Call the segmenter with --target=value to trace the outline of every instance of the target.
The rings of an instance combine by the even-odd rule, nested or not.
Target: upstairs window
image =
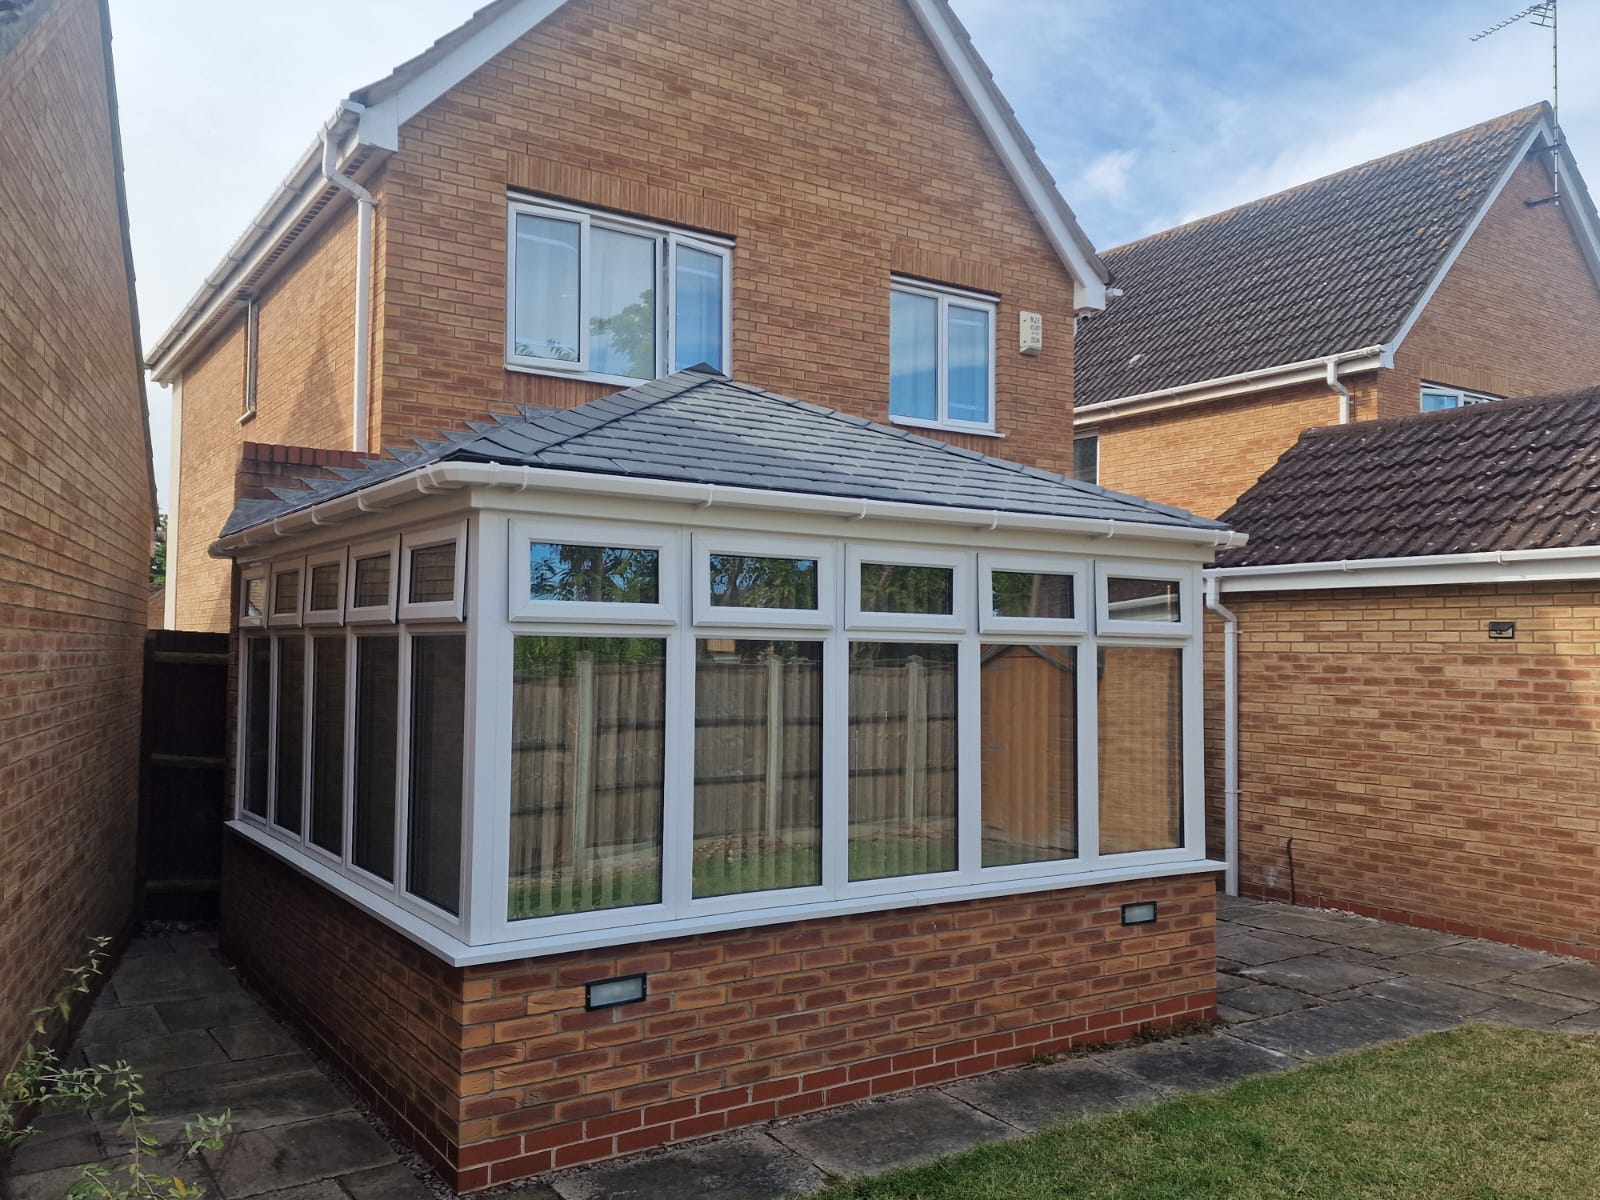
[[[1436,411],[1492,402],[1502,397],[1468,391],[1463,389],[1431,384],[1423,384],[1421,390],[1420,411]]]
[[[1073,447],[1073,479],[1080,481],[1098,485],[1099,457],[1098,434],[1087,434],[1075,437]]]
[[[663,227],[571,208],[513,201],[510,206],[507,363],[511,366],[566,373],[624,384],[648,380],[704,362],[725,373],[728,368],[730,247],[724,242]]]
[[[890,337],[890,415],[898,423],[987,432],[994,429],[994,343],[995,301],[991,298],[896,279],[891,286]]]

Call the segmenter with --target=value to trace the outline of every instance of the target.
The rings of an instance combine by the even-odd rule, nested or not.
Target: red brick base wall
[[[546,1171],[1018,1064],[1037,1056],[1214,1017],[1214,880],[1202,875],[817,920],[460,969],[450,968],[269,855],[232,837],[224,885],[225,949],[315,1037],[347,1077],[432,1158],[449,1182],[467,1191]],[[595,1013],[584,1011],[584,983],[636,972],[648,972],[648,1000]],[[1138,899],[1162,902],[1157,925],[1122,927],[1119,906]]]

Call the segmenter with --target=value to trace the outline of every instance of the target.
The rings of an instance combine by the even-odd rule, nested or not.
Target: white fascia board
[[[1208,569],[1206,575],[1215,577],[1221,590],[1233,593],[1283,592],[1339,589],[1537,582],[1544,581],[1600,579],[1600,547],[1565,547],[1548,549],[1493,551],[1489,552]]]
[[[145,364],[155,382],[168,385],[180,372],[185,355],[192,348],[196,332],[206,327],[220,309],[235,304],[235,294],[242,281],[249,278],[265,258],[277,250],[286,232],[294,227],[330,186],[321,176],[322,142],[319,136],[306,151],[277,190],[149,354]],[[355,114],[342,105],[334,115],[335,137],[343,137],[356,127]],[[355,149],[353,144],[348,151],[341,149],[341,162]]]
[[[1107,286],[1095,266],[1093,251],[1082,234],[1063,219],[1060,207],[1066,205],[1052,181],[1040,173],[1018,140],[1005,114],[998,108],[992,84],[985,84],[986,68],[976,61],[969,42],[954,30],[940,0],[907,0],[910,8],[933,43],[939,55],[1051,243],[1074,280],[1074,304],[1077,312],[1104,310],[1107,300]]]
[[[869,519],[903,523],[932,524],[982,531],[999,529],[1121,538],[1218,550],[1245,544],[1246,535],[1232,531],[1105,519],[1082,518],[858,499],[485,463],[435,463],[415,469],[361,491],[338,497],[215,541],[209,549],[214,557],[229,557],[245,549],[346,521],[365,513],[387,510],[421,496],[466,488],[510,489],[519,492],[534,490],[689,505],[699,508],[721,506],[768,511],[787,511],[854,521]]]
[[[523,0],[486,22],[463,41],[368,106],[361,119],[361,142],[387,149],[398,149],[398,128],[563,7],[567,0]],[[383,92],[386,80],[362,90]]]
[[[1554,140],[1554,135],[1548,123],[1542,119],[1531,127],[1507,162],[1500,176],[1454,244],[1417,301],[1388,343],[1392,351],[1397,350],[1420,318],[1445,278],[1537,140],[1543,139],[1548,144]]]
[[[1561,133],[1558,128],[1553,135],[1558,139],[1558,150],[1561,160],[1562,199],[1559,206],[1566,216],[1597,287],[1600,287],[1600,215]]]
[[[753,908],[680,919],[610,927],[475,945],[469,944],[305,854],[289,852],[276,837],[245,821],[234,819],[226,823],[227,829],[362,909],[384,925],[455,967],[489,964],[597,948],[777,924],[971,900],[1070,890],[1106,884],[1165,879],[1223,871],[1225,863],[1205,858],[1094,869],[1026,879],[996,879],[884,896],[879,894],[767,908]]]
[[[1326,382],[1329,357],[1339,364],[1342,378],[1364,371],[1393,368],[1393,352],[1391,346],[1377,345],[1335,353],[1330,355],[1177,386],[1165,389],[1103,401],[1077,408],[1073,416],[1077,425],[1096,425],[1108,420],[1175,408],[1307,382]]]

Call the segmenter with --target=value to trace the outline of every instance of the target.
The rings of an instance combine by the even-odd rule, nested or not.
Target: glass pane
[[[705,363],[721,371],[725,370],[723,351],[724,260],[721,256],[678,244],[674,253],[674,294],[675,349],[673,369],[679,370]]]
[[[1162,622],[1177,622],[1181,620],[1179,586],[1178,581],[1168,580],[1112,577],[1107,580],[1108,617],[1113,620]]]
[[[849,879],[871,879],[956,869],[957,737],[957,648],[953,645],[854,642],[849,647]]]
[[[267,815],[271,681],[271,642],[266,638],[253,638],[246,642],[245,656],[246,662],[246,731],[244,796],[243,800],[245,811],[263,817]],[[259,581],[264,591],[265,579]]]
[[[536,601],[626,603],[653,604],[659,600],[659,551],[652,549],[632,549],[545,543],[530,543],[530,599]]]
[[[648,638],[585,638],[520,636],[515,639],[514,655],[509,920],[520,920],[548,915],[653,903],[660,901],[665,703],[665,640]]]
[[[311,567],[308,605],[309,611],[324,612],[336,610],[339,602],[340,565],[336,563],[329,563]]]
[[[697,646],[695,730],[695,839],[692,894],[698,897],[815,885],[821,883],[822,643],[702,639]]]
[[[948,366],[947,419],[985,424],[990,422],[990,385],[992,338],[990,332],[991,314],[986,310],[978,310],[952,304],[947,307],[947,346]]]
[[[409,603],[452,601],[454,597],[456,546],[452,543],[415,549],[410,554]]]
[[[518,213],[516,220],[513,345],[515,355],[575,363],[579,361],[580,224],[575,221]]]
[[[818,607],[817,560],[712,553],[709,557],[710,596],[711,606],[815,611]]]
[[[653,379],[656,375],[656,269],[657,239],[591,227],[591,283],[589,339],[590,371],[636,379]]]
[[[310,823],[309,837],[314,844],[336,855],[342,855],[344,816],[343,807],[344,775],[346,667],[346,638],[342,635],[313,638],[312,662],[313,666]]]
[[[1099,649],[1099,801],[1100,851],[1104,854],[1178,847],[1182,842],[1182,649],[1175,647],[1103,647]]]
[[[896,291],[891,291],[890,351],[890,411],[892,415],[932,421],[938,420],[938,302],[935,298]]]
[[[1098,484],[1099,449],[1098,444],[1098,436],[1079,437],[1074,440],[1073,479],[1093,484]]]
[[[299,602],[300,576],[299,571],[290,571],[277,574],[274,578],[273,614],[291,614],[297,611]]]
[[[407,891],[453,914],[459,911],[466,640],[462,635],[414,637],[411,644],[410,794],[407,831]]]
[[[949,567],[892,564],[862,563],[860,567],[860,607],[863,612],[946,615],[953,614],[954,570]]]
[[[1072,647],[1020,645],[983,647],[980,679],[982,718],[982,865],[991,866],[1070,859],[1077,854],[1077,705],[1076,682],[1077,650]]]
[[[259,618],[266,616],[266,580],[262,575],[245,580],[244,587],[243,615],[248,618]]]
[[[1441,392],[1424,390],[1421,396],[1421,411],[1436,411],[1458,407],[1459,399],[1458,394],[1451,392]]]
[[[1004,617],[1068,620],[1075,616],[1073,576],[1069,574],[1034,572],[1017,572],[996,570],[991,572],[992,593],[991,602],[992,616]]]
[[[389,553],[356,559],[354,571],[354,608],[386,607],[389,603],[391,562]]]
[[[305,651],[303,639],[295,638],[278,639],[278,683],[276,733],[274,823],[293,833],[300,833],[303,817],[303,764],[305,677]]]
[[[393,880],[397,738],[399,646],[397,637],[361,637],[356,640],[354,783],[354,822],[351,860],[361,868],[385,880]]]

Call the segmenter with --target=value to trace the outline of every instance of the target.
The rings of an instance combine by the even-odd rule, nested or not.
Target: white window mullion
[[[1204,707],[1203,636],[1196,635],[1183,649],[1182,667],[1181,740],[1183,790],[1181,850],[1195,850],[1202,854],[1206,851],[1203,711]]]
[[[353,829],[355,817],[354,804],[355,787],[354,782],[356,725],[358,639],[352,629],[346,629],[344,737],[343,741],[342,802],[343,813],[341,859],[344,868],[347,872],[353,867]]]
[[[513,640],[505,626],[504,611],[489,611],[498,601],[509,566],[505,517],[478,512],[469,527],[467,543],[467,619],[466,724],[468,768],[463,794],[461,879],[462,919],[467,942],[478,944],[504,936],[509,888],[510,820],[510,778],[512,747]]]
[[[982,755],[981,666],[982,648],[976,637],[969,633],[959,644],[957,664],[957,869],[962,878],[977,882],[981,872],[982,815]]]
[[[1077,666],[1078,750],[1077,807],[1079,861],[1084,870],[1095,870],[1099,862],[1099,820],[1098,697],[1099,655],[1097,642],[1092,638],[1079,645]]]
[[[664,711],[664,736],[661,885],[662,899],[671,917],[687,916],[692,902],[694,841],[695,637],[681,628],[666,636],[666,703]]]
[[[315,679],[313,658],[314,646],[309,634],[302,633],[302,685],[301,786],[301,815],[299,831],[299,840],[303,846],[310,844],[311,815],[312,811],[313,716],[316,698],[313,690]]]
[[[822,797],[822,883],[827,896],[843,898],[848,882],[849,764],[849,680],[848,639],[841,626],[835,626],[824,643],[822,705],[823,734],[822,755],[823,788]],[[841,589],[843,572],[838,572]]]

